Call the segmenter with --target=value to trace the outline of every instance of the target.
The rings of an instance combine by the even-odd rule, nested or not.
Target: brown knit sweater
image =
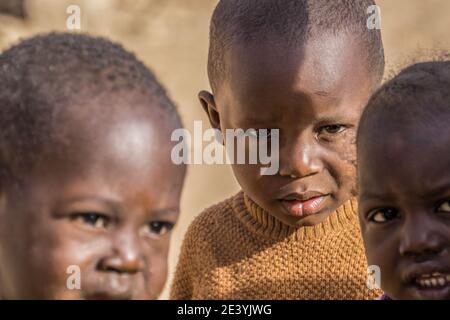
[[[356,211],[356,200],[351,200],[338,209],[319,225],[310,227],[294,228],[284,224],[267,213],[240,191],[238,194],[206,210],[196,218],[189,228],[184,240],[171,292],[171,299],[374,299],[381,294],[377,291],[371,291],[366,287],[367,267]]]

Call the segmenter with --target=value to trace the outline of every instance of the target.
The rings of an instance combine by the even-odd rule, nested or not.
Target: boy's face
[[[355,134],[361,113],[371,93],[373,78],[367,72],[365,51],[351,35],[334,36],[323,35],[310,40],[302,48],[287,50],[278,49],[269,43],[237,46],[226,55],[226,62],[229,73],[214,97],[203,91],[200,95],[201,101],[208,114],[213,126],[219,127],[224,133],[226,129],[279,129],[279,172],[274,175],[260,175],[261,165],[232,165],[235,175],[243,190],[263,208],[282,221],[295,227],[313,225],[319,223],[354,194],[355,178]]]
[[[178,219],[180,195],[184,176],[184,168],[173,165],[170,159],[171,144],[169,139],[173,121],[168,118],[167,112],[151,108],[153,114],[132,115],[122,114],[114,118],[107,113],[89,118],[80,116],[80,123],[91,123],[85,126],[79,123],[69,130],[76,138],[68,138],[71,144],[66,154],[51,157],[40,165],[25,180],[19,192],[7,187],[2,194],[0,217],[0,295],[6,299],[25,298],[50,299],[154,299],[159,296],[166,279],[170,230]],[[79,267],[80,289],[77,289],[77,273]]]
[[[400,130],[384,128],[371,136],[360,141],[361,146],[358,152],[358,166],[360,195],[359,202],[360,219],[369,265],[379,265],[381,273],[381,287],[392,299],[450,299],[450,155],[448,151],[450,146],[450,132],[446,121],[440,128],[430,128],[423,130],[423,125]]]

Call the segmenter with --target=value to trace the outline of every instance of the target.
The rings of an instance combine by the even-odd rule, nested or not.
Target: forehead
[[[448,152],[450,145],[450,128],[443,126],[435,127],[420,125],[402,126],[391,123],[385,123],[371,126],[371,132],[366,134],[358,143],[358,173],[361,193],[382,193],[418,195],[422,195],[443,185],[450,185],[450,152]]]
[[[259,106],[266,111],[274,110],[268,106],[283,107],[283,102],[287,105],[312,103],[316,100],[326,101],[326,105],[338,105],[356,100],[366,100],[369,94],[371,78],[367,71],[366,53],[364,47],[358,43],[356,38],[347,34],[342,34],[338,36],[323,34],[307,41],[304,45],[287,49],[277,46],[269,41],[259,44],[238,45],[225,55],[225,60],[228,70],[228,77],[224,84],[224,88],[229,88],[228,93],[232,93],[232,97],[227,97],[231,104],[242,106],[239,111],[243,113],[254,113],[254,108]],[[219,90],[217,95],[219,99],[227,94],[226,90]],[[339,112],[346,112],[345,108]]]
[[[86,105],[76,108],[76,113],[69,115],[65,115],[55,127],[55,143],[48,146],[49,152],[34,170],[35,174],[42,180],[67,181],[74,177],[86,175],[111,186],[119,185],[126,186],[130,189],[154,187],[155,181],[175,181],[181,185],[184,168],[174,165],[171,160],[171,150],[174,143],[170,140],[172,131],[178,127],[178,123],[170,112],[153,105],[135,105],[131,108],[124,104],[129,102],[119,100],[98,106]],[[165,183],[155,190],[160,191],[170,183]]]

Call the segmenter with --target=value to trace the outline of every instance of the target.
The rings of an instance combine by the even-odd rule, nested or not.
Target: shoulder
[[[217,241],[221,242],[227,238],[229,234],[232,234],[234,229],[239,228],[240,223],[233,212],[233,205],[237,198],[241,196],[241,192],[238,193],[202,211],[193,221],[188,228],[185,237],[185,242],[189,242],[193,245],[203,247],[206,245],[211,244],[211,242],[217,243]]]

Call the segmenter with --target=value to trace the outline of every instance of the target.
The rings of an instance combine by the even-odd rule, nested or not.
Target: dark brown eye
[[[438,211],[441,212],[450,213],[450,200],[444,202],[438,207]]]
[[[251,137],[258,138],[258,139],[265,138],[270,138],[273,132],[273,130],[269,129],[254,129],[250,130],[247,130],[246,133],[247,134]]]
[[[97,213],[77,213],[72,216],[72,220],[73,220],[82,224],[87,225],[96,229],[106,229],[109,223],[109,218],[105,215]]]
[[[369,220],[375,223],[385,223],[389,221],[393,220],[399,217],[399,213],[397,209],[391,208],[384,208],[380,209],[377,209],[373,211],[372,212],[369,216]]]
[[[337,134],[343,132],[347,127],[343,125],[337,124],[335,125],[330,125],[324,126],[320,128],[320,133],[331,134]]]
[[[174,224],[170,222],[164,221],[153,221],[148,224],[148,232],[154,235],[163,235],[171,231],[174,226]]]

